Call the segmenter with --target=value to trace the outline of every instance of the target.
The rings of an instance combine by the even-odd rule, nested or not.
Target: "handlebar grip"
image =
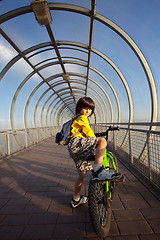
[[[106,130],[106,132],[95,133],[96,138],[97,137],[108,136],[108,132],[111,131],[119,130],[118,131],[121,129],[117,126],[117,127],[108,126],[110,127]]]
[[[118,127],[116,127],[109,126],[108,132],[109,131],[119,130],[118,131],[121,129],[117,126]]]
[[[106,132],[102,132],[100,133],[96,133],[95,136],[97,137],[106,136]]]

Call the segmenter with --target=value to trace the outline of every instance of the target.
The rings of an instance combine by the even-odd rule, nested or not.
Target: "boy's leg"
[[[85,204],[88,200],[88,198],[82,195],[80,195],[82,184],[85,176],[85,172],[80,172],[77,179],[75,183],[74,190],[74,195],[71,201],[71,204],[73,208],[74,208],[82,204]]]
[[[76,196],[80,195],[81,187],[85,176],[85,172],[80,172],[77,179],[75,183],[74,190],[74,196]]]
[[[94,172],[92,176],[92,180],[110,180],[119,179],[123,176],[119,173],[113,173],[109,171],[104,168],[103,168],[102,164],[104,155],[105,149],[107,145],[107,143],[105,139],[103,138],[99,138],[97,139],[96,150],[95,161]]]
[[[105,139],[103,138],[98,138],[97,141],[96,148],[95,163],[95,164],[100,165],[102,165],[104,155],[105,149],[107,145],[107,143]]]

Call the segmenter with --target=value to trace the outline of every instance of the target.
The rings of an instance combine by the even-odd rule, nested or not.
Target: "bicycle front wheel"
[[[89,199],[88,201],[89,211],[91,222],[94,229],[97,235],[101,238],[102,238],[106,237],[109,231],[111,223],[111,209],[109,199],[106,195],[106,182],[95,182],[91,180],[90,179],[88,195]]]

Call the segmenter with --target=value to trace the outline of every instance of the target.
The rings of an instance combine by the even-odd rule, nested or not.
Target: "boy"
[[[121,177],[121,174],[117,173],[114,174],[105,169],[102,165],[105,149],[107,145],[105,138],[99,137],[97,139],[94,133],[90,126],[88,118],[90,116],[94,113],[95,106],[94,102],[91,98],[87,97],[83,97],[78,100],[76,107],[76,116],[79,115],[73,122],[71,126],[71,136],[74,135],[74,136],[70,141],[68,145],[68,150],[75,163],[79,174],[74,187],[74,193],[73,197],[71,201],[71,206],[74,208],[81,204],[85,204],[88,200],[86,196],[80,195],[81,188],[84,178],[86,172],[93,169],[93,168],[90,162],[86,160],[89,155],[94,155],[95,151],[95,158],[94,171],[92,176],[92,180],[104,180],[117,179]]]

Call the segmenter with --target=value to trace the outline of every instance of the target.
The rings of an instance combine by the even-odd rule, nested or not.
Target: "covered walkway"
[[[88,206],[86,205],[73,210],[69,204],[72,194],[73,185],[76,174],[76,170],[72,161],[68,154],[66,147],[58,146],[54,144],[52,139],[34,147],[5,159],[0,162],[0,240],[17,240],[21,239],[25,240],[44,239],[42,240],[61,239],[65,240],[90,239],[98,239],[91,226],[88,213]],[[126,179],[125,183],[119,183],[117,187],[112,206],[113,214],[111,227],[109,235],[106,240],[156,240],[160,239],[160,202],[133,174],[119,162],[119,170],[126,175]],[[88,182],[91,175],[88,173],[84,182],[83,193],[87,195]]]

